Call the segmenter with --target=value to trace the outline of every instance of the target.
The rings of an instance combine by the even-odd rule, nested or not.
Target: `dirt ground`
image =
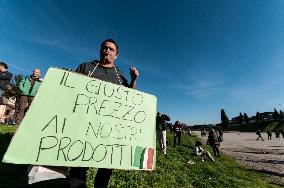
[[[260,140],[255,140],[258,136],[254,133],[243,132],[239,134],[236,132],[229,132],[224,134],[224,140],[221,144],[219,149],[224,153],[231,156],[236,159],[242,163],[247,165],[249,169],[263,173],[269,175],[271,182],[278,184],[284,185],[284,139],[281,135],[281,138],[276,138],[274,133],[272,136],[272,140],[267,140],[267,133],[263,133],[261,134],[265,141]],[[198,132],[192,132],[204,140],[207,140],[207,136],[205,137],[201,137],[200,131]]]

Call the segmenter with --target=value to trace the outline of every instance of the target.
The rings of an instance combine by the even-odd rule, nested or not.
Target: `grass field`
[[[275,130],[284,130],[284,121],[280,122],[279,122],[275,128]]]
[[[193,136],[183,135],[182,140],[182,146],[178,148],[172,147],[173,143],[173,135],[168,132],[168,148],[167,155],[162,155],[158,149],[157,154],[156,168],[153,172],[135,171],[130,171],[114,170],[108,187],[191,187],[271,187],[280,187],[276,185],[270,184],[265,176],[256,172],[247,169],[230,158],[223,155],[221,157],[217,158],[215,163],[207,161],[203,162],[193,154],[192,149],[197,138]],[[27,185],[27,169],[28,165],[17,165],[0,163],[0,188],[15,188],[24,188],[28,187],[37,188],[45,188],[50,187],[54,188],[63,187],[64,179],[54,180],[38,183],[31,185]],[[0,155],[3,156],[7,148],[12,136],[15,131],[15,127],[4,126],[0,125]],[[96,173],[96,168],[91,168],[88,172],[87,179],[88,187],[92,187],[93,180]],[[187,164],[188,159],[196,163],[192,165]],[[211,151],[211,150],[207,145],[203,147]]]
[[[262,130],[265,131],[275,131],[277,126],[281,123],[277,122],[270,122],[272,123],[268,123],[267,126]]]

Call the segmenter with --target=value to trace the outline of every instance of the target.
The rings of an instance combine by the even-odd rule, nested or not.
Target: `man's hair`
[[[35,68],[33,71],[34,73],[35,70],[39,70],[40,72],[40,69],[39,68]]]
[[[2,62],[0,62],[0,66],[2,66],[6,69],[8,69],[8,67],[6,63]]]
[[[168,115],[164,114],[162,114],[161,117],[163,119],[166,121],[170,121],[170,117]]]
[[[178,121],[176,121],[175,124],[180,124],[180,122]]]
[[[117,55],[118,53],[118,45],[115,40],[110,38],[111,39],[108,39],[104,40],[101,44],[101,48],[102,50],[103,46],[106,42],[110,42],[114,44],[115,44],[117,51]]]
[[[203,144],[199,141],[196,141],[195,147],[196,146],[201,146]]]

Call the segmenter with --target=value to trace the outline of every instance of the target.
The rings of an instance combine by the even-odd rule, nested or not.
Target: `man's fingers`
[[[134,67],[130,67],[130,72],[132,77],[133,76],[138,77],[139,75],[139,74],[138,70]]]

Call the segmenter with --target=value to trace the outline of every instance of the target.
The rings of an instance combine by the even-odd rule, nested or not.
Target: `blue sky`
[[[40,68],[44,74],[50,66],[75,69],[81,62],[99,58],[99,45],[105,38],[114,38],[119,44],[119,57],[116,63],[127,75],[129,66],[136,66],[139,70],[138,89],[158,97],[158,110],[171,116],[172,121],[179,120],[190,125],[208,123],[220,123],[220,111],[223,107],[230,118],[235,117],[241,112],[253,116],[256,112],[271,111],[275,108],[279,110],[284,108],[284,17],[284,1],[280,0],[230,0],[195,0],[175,1],[171,0],[155,1],[142,0],[102,1],[70,1],[32,0],[26,1],[0,0],[0,60],[7,62],[10,71],[16,74],[29,74],[35,68]]]

